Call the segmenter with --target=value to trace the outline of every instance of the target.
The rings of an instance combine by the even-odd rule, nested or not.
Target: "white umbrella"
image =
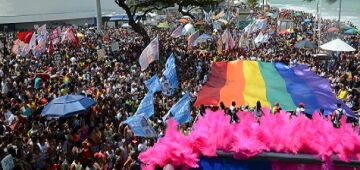
[[[339,39],[336,39],[320,46],[320,48],[321,48],[325,50],[334,51],[355,51],[355,49],[343,41]]]
[[[185,34],[191,34],[195,32],[195,30],[194,26],[190,23],[189,23],[184,26]]]

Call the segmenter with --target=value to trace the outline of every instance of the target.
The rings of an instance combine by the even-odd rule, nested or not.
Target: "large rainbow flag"
[[[327,80],[320,77],[313,72],[305,65],[300,65],[291,68],[281,63],[274,63],[251,61],[241,61],[240,60],[227,62],[213,62],[208,81],[199,93],[196,101],[194,105],[198,106],[202,104],[207,105],[217,105],[222,101],[226,106],[230,106],[232,101],[235,101],[238,106],[246,104],[252,107],[256,106],[256,101],[260,101],[263,107],[273,107],[275,102],[279,102],[282,109],[289,111],[295,110],[297,105],[302,101],[305,105],[305,110],[309,115],[323,107],[326,115],[332,113],[336,108],[336,103],[340,102],[348,115],[353,115],[352,111],[341,101],[335,97]]]

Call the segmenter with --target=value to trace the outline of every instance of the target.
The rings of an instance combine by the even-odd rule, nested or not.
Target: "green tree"
[[[259,0],[247,0],[247,5],[251,8],[255,8]]]
[[[192,19],[196,18],[190,13],[191,10],[195,8],[200,7],[202,8],[211,6],[216,5],[223,1],[224,0],[177,0],[176,3],[178,6],[178,11],[184,16],[188,16],[192,18]],[[185,8],[187,9],[185,12]]]
[[[192,17],[195,17],[191,15],[190,10],[196,7],[203,7],[209,5],[213,5],[221,2],[223,0],[115,0],[115,3],[125,11],[129,19],[128,24],[132,27],[134,31],[142,36],[146,45],[150,42],[150,38],[148,34],[143,25],[139,22],[140,18],[144,18],[149,12],[152,12],[157,10],[160,11],[170,7],[174,7],[176,5],[180,6],[179,7],[178,11],[185,15]],[[142,12],[142,16],[135,18],[137,12]],[[184,11],[185,7],[189,10]]]

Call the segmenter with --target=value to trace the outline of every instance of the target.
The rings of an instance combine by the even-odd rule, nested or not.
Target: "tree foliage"
[[[158,10],[163,10],[170,7],[175,7],[173,6],[178,5],[178,11],[185,15],[189,16],[193,18],[190,12],[190,10],[196,7],[203,7],[209,5],[214,5],[219,3],[224,0],[115,0],[115,3],[125,11],[129,19],[128,24],[132,27],[134,31],[142,35],[144,41],[147,45],[150,41],[150,39],[146,31],[139,21],[140,19],[145,17],[149,13]],[[142,12],[142,16],[135,18],[138,12]],[[187,11],[184,10],[186,7]]]
[[[259,0],[247,0],[247,5],[251,8],[255,8]]]

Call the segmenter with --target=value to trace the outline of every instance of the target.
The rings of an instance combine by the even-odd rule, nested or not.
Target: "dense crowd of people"
[[[241,30],[236,28],[236,24],[230,23],[227,27],[234,32],[236,47],[230,51],[218,50],[216,42],[220,35],[219,31],[214,33],[211,26],[203,26],[202,30],[212,35],[213,39],[200,43],[196,48],[188,48],[187,43],[187,37],[174,38],[170,36],[172,30],[147,27],[148,34],[153,38],[158,35],[160,44],[160,59],[150,65],[148,69],[142,72],[138,63],[138,58],[145,46],[141,37],[130,29],[120,28],[105,28],[101,36],[94,29],[87,27],[79,27],[76,31],[84,35],[76,48],[70,43],[59,43],[55,45],[55,52],[52,56],[46,53],[36,57],[29,54],[25,57],[12,54],[11,49],[16,36],[16,32],[3,32],[6,41],[0,55],[0,79],[1,83],[0,104],[0,159],[9,154],[15,159],[15,169],[68,169],[72,170],[91,169],[101,170],[116,169],[139,169],[141,163],[137,157],[140,152],[153,145],[157,139],[135,137],[129,127],[122,123],[128,117],[134,114],[141,100],[147,92],[143,82],[155,74],[160,76],[163,71],[166,59],[173,52],[176,58],[179,86],[174,95],[170,97],[166,97],[159,93],[154,94],[155,113],[149,120],[160,138],[166,129],[162,118],[176,101],[188,90],[194,102],[202,86],[206,81],[212,62],[216,61],[243,60],[255,60],[273,62],[283,62],[290,65],[301,64],[309,65],[314,72],[323,77],[328,79],[337,97],[342,100],[356,113],[360,108],[359,88],[360,84],[360,60],[359,35],[340,35],[349,44],[355,47],[357,51],[337,54],[330,60],[324,60],[312,56],[316,50],[300,50],[294,48],[294,44],[300,39],[308,39],[316,44],[317,36],[311,33],[316,25],[315,19],[309,14],[304,13],[298,16],[294,16],[295,11],[286,10],[278,16],[293,20],[295,24],[293,33],[282,35],[273,35],[267,42],[257,46],[251,42],[258,35],[258,31],[245,36],[245,41],[239,45]],[[66,94],[83,94],[91,97],[96,100],[96,105],[90,110],[85,113],[67,118],[53,119],[41,115],[42,108],[53,99]],[[236,111],[243,110],[253,110],[257,116],[261,116],[260,103],[256,103],[257,108],[250,108],[246,106],[239,106],[234,103],[230,106],[219,106],[231,115],[234,121],[238,119],[235,115]],[[189,132],[196,116],[204,114],[205,106],[191,109],[192,121],[180,127],[185,134]],[[322,42],[327,42],[331,36],[326,30],[336,22],[328,20],[322,20]],[[275,29],[277,24],[276,19],[264,16],[268,19],[269,29]],[[112,51],[110,45],[114,42],[119,42],[119,51]],[[99,57],[96,52],[100,49],[105,49],[106,57]],[[304,111],[300,103],[298,108],[293,111],[297,114]],[[277,103],[273,109],[275,113],[280,108],[281,104]],[[313,22],[309,24],[302,22],[307,18],[311,18]],[[216,110],[216,105],[211,108]]]

